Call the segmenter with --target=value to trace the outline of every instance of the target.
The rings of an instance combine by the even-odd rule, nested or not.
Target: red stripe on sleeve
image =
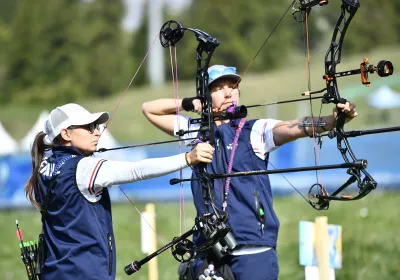
[[[91,187],[94,176],[98,168],[100,163],[104,161],[104,159],[100,159],[102,160],[99,160],[94,169],[92,173],[88,187],[88,190],[90,194],[92,194],[91,190],[90,186]]]

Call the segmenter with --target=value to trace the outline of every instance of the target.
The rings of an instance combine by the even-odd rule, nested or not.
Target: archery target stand
[[[305,266],[305,280],[335,280],[335,269],[340,269],[342,265],[342,227],[339,225],[328,225],[328,220],[326,216],[322,216],[320,217],[316,217],[315,222],[300,221],[299,226],[299,251],[300,265]]]

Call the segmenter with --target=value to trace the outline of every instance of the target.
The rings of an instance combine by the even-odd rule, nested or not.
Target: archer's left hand
[[[345,124],[346,123],[347,123],[357,116],[359,114],[355,111],[356,105],[350,102],[346,102],[345,104],[338,103],[337,106],[334,107],[333,111],[333,115],[335,118],[336,119],[338,118],[338,114],[339,110],[340,110],[346,114]]]

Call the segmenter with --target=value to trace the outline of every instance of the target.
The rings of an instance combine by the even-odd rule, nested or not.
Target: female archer
[[[215,252],[208,254],[206,259],[221,267],[229,267],[236,279],[249,279],[256,280],[277,279],[279,272],[276,249],[279,226],[279,221],[273,208],[272,193],[268,175],[237,177],[224,180],[214,180],[214,187],[217,207],[228,212],[229,216],[228,224],[238,245],[226,256],[221,259],[217,258]],[[207,173],[225,173],[267,169],[269,153],[281,145],[313,134],[312,128],[318,133],[334,129],[338,110],[346,112],[346,123],[357,116],[354,104],[348,102],[344,104],[338,104],[331,115],[320,118],[315,118],[314,121],[324,125],[315,128],[303,125],[311,121],[311,117],[305,117],[297,120],[285,121],[271,119],[237,120],[235,125],[231,126],[229,120],[215,121],[214,133],[215,137],[215,143],[214,160],[207,165]],[[215,65],[208,68],[209,80],[208,86],[212,97],[212,107],[215,112],[223,111],[233,104],[239,104],[240,91],[238,85],[242,77],[236,73],[236,68],[219,65]],[[175,135],[178,130],[198,130],[198,125],[190,123],[190,118],[183,115],[176,115],[176,99],[160,99],[144,103],[142,107],[143,113],[152,124],[170,135]],[[201,188],[198,181],[192,181],[192,191],[198,216],[204,215],[205,209]],[[183,110],[201,113],[202,109],[200,100],[193,98],[186,98],[177,101]],[[200,258],[195,262],[197,267],[201,267],[204,259]],[[189,138],[196,137],[196,133],[187,133],[184,137]],[[194,236],[194,242],[200,242],[199,236]],[[197,278],[200,272],[195,271]]]
[[[77,104],[66,104],[51,111],[45,126],[44,131],[37,134],[31,151],[32,161],[32,174],[25,187],[26,195],[33,205],[41,211],[42,215],[44,243],[44,263],[42,267],[42,279],[115,279],[116,271],[116,254],[111,211],[111,203],[107,187],[161,176],[181,169],[191,165],[211,162],[214,149],[209,144],[199,145],[189,153],[162,158],[150,159],[134,162],[110,161],[90,156],[95,152],[100,135],[99,125],[108,121],[110,115],[106,112],[91,113]]]

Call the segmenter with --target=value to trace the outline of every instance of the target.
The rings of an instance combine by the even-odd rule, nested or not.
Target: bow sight
[[[376,66],[369,64],[368,58],[364,58],[362,63],[360,64],[360,68],[356,69],[339,72],[335,72],[330,69],[326,69],[327,73],[323,77],[326,81],[327,85],[331,84],[335,78],[338,78],[347,76],[361,74],[361,83],[369,87],[371,83],[370,83],[368,75],[369,73],[372,74],[376,72],[381,77],[387,77],[393,74],[394,68],[392,62],[385,60],[381,60]],[[329,103],[333,103],[337,104],[337,97],[333,87],[331,86],[320,91],[310,92],[303,95],[308,95],[312,94],[319,93],[330,88],[327,92],[322,98],[322,102],[325,104]],[[344,101],[338,103],[345,103],[347,100],[342,100]],[[336,63],[340,63],[340,56],[339,59]]]

